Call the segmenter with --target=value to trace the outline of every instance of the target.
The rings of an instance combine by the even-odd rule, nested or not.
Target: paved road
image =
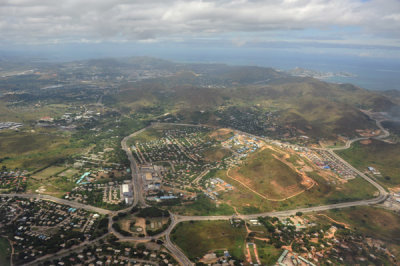
[[[146,127],[142,129],[138,131],[137,131],[126,137],[121,141],[121,146],[122,148],[126,153],[130,162],[131,173],[132,179],[132,183],[134,191],[134,195],[133,206],[137,206],[135,205],[140,204],[143,206],[147,206],[147,205],[144,198],[142,177],[140,175],[139,168],[136,161],[133,156],[132,152],[127,142],[129,139],[141,133],[149,127]]]
[[[331,149],[325,149],[333,155],[333,156],[352,169],[368,182],[378,189],[379,193],[378,197],[371,199],[327,205],[304,208],[299,208],[292,210],[272,212],[268,212],[248,215],[239,215],[240,218],[245,219],[253,219],[262,216],[269,216],[284,217],[294,215],[298,212],[308,213],[309,212],[324,211],[333,209],[346,208],[354,206],[361,206],[377,204],[386,200],[388,194],[384,188],[373,180],[352,166],[336,154],[334,150],[346,149],[350,148],[352,143],[369,138],[357,138],[347,142],[345,146],[343,147]],[[180,222],[189,221],[223,220],[229,220],[233,216],[181,216],[175,215],[173,220],[165,235],[166,239],[166,243],[165,245],[182,265],[194,265],[190,261],[180,249],[174,245],[170,239],[170,234],[175,226]],[[376,121],[377,125],[381,130],[383,134],[374,138],[378,139],[382,139],[389,136],[389,132],[383,128],[380,121]],[[260,137],[247,133],[243,132],[245,134],[258,138]],[[188,124],[179,124],[183,126]],[[207,126],[205,125],[196,125],[199,126]]]
[[[190,265],[194,265],[186,256],[181,249],[174,244],[170,239],[170,235],[173,229],[179,222],[184,221],[182,220],[181,221],[177,219],[178,217],[172,214],[171,215],[171,224],[165,232],[165,241],[164,245],[171,253],[178,262],[182,265],[188,266]],[[183,219],[181,215],[180,219]]]
[[[385,120],[375,120],[376,122],[377,127],[380,129],[382,133],[378,136],[372,137],[361,137],[350,140],[346,142],[345,146],[340,147],[330,148],[331,151],[335,151],[344,150],[350,148],[352,144],[358,141],[363,140],[371,139],[376,139],[381,140],[386,138],[390,136],[390,135],[389,131],[384,128],[381,123],[382,122]],[[372,118],[369,113],[364,111],[364,113],[368,115],[371,119]]]
[[[48,254],[38,258],[24,265],[38,265],[42,262],[48,260],[53,260],[62,258],[69,255],[73,253],[77,253],[81,251],[86,248],[89,244],[92,244],[102,239],[106,238],[109,234],[106,234],[96,239],[89,241],[85,241],[77,245],[75,245],[70,248],[66,249],[62,249],[57,252],[53,254]]]
[[[109,218],[109,231],[118,237],[120,241],[148,241],[165,236],[165,241],[164,245],[181,265],[194,265],[177,246],[173,244],[170,238],[170,234],[178,223],[186,221],[224,220],[229,220],[233,216],[183,216],[171,214],[171,223],[167,230],[157,235],[150,237],[124,237],[112,228],[112,216],[117,214],[118,212],[125,211],[130,208],[116,212],[111,211],[91,206],[46,195],[30,194],[0,194],[0,196],[14,197],[15,196],[27,198],[37,198],[51,201],[62,204],[68,205],[76,208],[80,208],[104,214],[112,214]],[[378,204],[382,202],[386,199],[388,194],[383,187],[367,176],[352,166],[336,154],[334,150],[346,149],[350,147],[353,142],[369,138],[357,138],[347,142],[345,146],[339,148],[325,149],[347,166],[357,173],[368,182],[378,189],[379,193],[378,197],[371,199],[327,205],[304,208],[299,208],[292,210],[269,212],[247,215],[238,215],[243,219],[251,219],[263,216],[270,216],[283,217],[293,215],[297,212],[301,212],[305,213],[358,206]],[[144,197],[142,179],[139,174],[139,170],[137,164],[127,143],[128,139],[142,132],[148,128],[146,127],[124,138],[121,142],[121,146],[126,153],[131,164],[132,178],[132,183],[134,187],[134,199],[133,206],[140,204],[147,207]],[[389,132],[381,126],[381,121],[376,121],[378,127],[382,130],[383,134],[373,138],[382,139],[389,136]],[[89,243],[84,241],[82,244],[72,249],[61,251],[54,255],[58,256],[62,254],[66,254],[84,245]],[[170,125],[195,126],[203,127],[208,125],[174,124]],[[257,138],[261,138],[244,132],[243,133]]]
[[[46,200],[69,206],[76,208],[79,208],[84,209],[90,211],[97,212],[101,214],[109,214],[113,213],[112,211],[96,207],[89,205],[84,204],[73,201],[62,199],[48,195],[41,194],[17,193],[11,193],[9,194],[0,194],[0,196],[5,197],[11,197],[32,198]]]

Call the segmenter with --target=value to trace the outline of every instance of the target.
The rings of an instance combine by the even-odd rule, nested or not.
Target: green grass
[[[34,177],[40,179],[52,177],[57,175],[65,170],[65,167],[61,166],[52,166],[38,172],[33,175]]]
[[[75,175],[79,173],[80,172],[76,169],[70,168],[69,169],[65,169],[63,172],[59,173],[59,176],[68,177],[66,178],[71,178]]]
[[[66,192],[70,192],[76,185],[76,183],[69,180],[68,177],[50,177],[52,178],[40,179],[32,178],[28,178],[28,181],[27,192],[34,192],[41,187],[45,187],[45,191],[43,193],[43,194],[47,194],[58,197],[62,197]]]
[[[262,212],[284,210],[292,209],[298,207],[308,207],[326,204],[329,204],[359,200],[373,197],[376,190],[373,186],[361,178],[350,180],[346,183],[342,184],[328,184],[326,180],[313,171],[307,174],[314,179],[317,183],[314,187],[292,198],[278,202],[268,201],[253,193],[240,184],[226,177],[222,178],[234,186],[234,190],[233,191],[222,194],[222,200],[230,204],[231,206],[236,207],[237,211],[242,214],[248,214]]]
[[[61,116],[63,114],[68,110],[68,106],[63,104],[47,104],[43,106],[39,107],[35,107],[32,105],[20,106],[16,108],[11,108],[5,107],[8,105],[4,101],[0,101],[0,121],[10,121],[27,123],[39,120],[42,117],[48,116],[56,118]]]
[[[246,232],[244,228],[238,228],[232,227],[228,221],[197,221],[193,222],[187,222],[181,223],[173,230],[172,239],[185,253],[190,259],[200,258],[210,251],[227,249],[232,256],[240,259],[244,259],[245,238]]]
[[[249,245],[249,249],[251,258],[251,260],[253,263],[257,263],[256,257],[255,254],[254,247],[253,245]]]
[[[9,242],[6,238],[0,237],[0,265],[2,265],[6,266],[10,265],[10,261],[11,249]]]
[[[231,192],[223,193],[221,197],[224,202],[236,208],[239,213],[246,214],[278,210],[285,210],[297,207],[308,207],[325,204],[328,204],[372,198],[377,189],[361,178],[357,178],[349,181],[343,184],[336,179],[332,178],[328,181],[323,178],[316,172],[308,172],[307,175],[313,179],[316,183],[312,188],[298,195],[283,201],[271,201],[263,198],[250,190],[241,184],[226,176],[222,176],[223,179],[234,186],[234,190]],[[294,186],[300,177],[293,169],[273,156],[273,151],[266,149],[249,157],[246,161],[244,165],[240,167],[239,174],[251,180],[253,189],[258,192],[268,197],[270,195],[282,195],[279,197],[269,197],[272,199],[278,199],[283,198],[283,193],[277,190],[285,188],[285,186]],[[287,160],[297,163],[301,158],[297,156],[292,156]],[[274,186],[269,184],[271,181],[275,182]],[[231,170],[230,176],[234,175]]]
[[[255,154],[251,155],[239,169],[237,173],[245,179],[250,181],[250,187],[256,191],[270,198],[278,199],[290,195],[286,193],[285,189],[291,186],[296,187],[296,190],[301,190],[301,183],[302,177],[286,164],[277,159],[273,155],[273,151],[269,149],[265,149]],[[230,171],[230,175],[234,176],[236,171]]]
[[[208,198],[203,195],[199,195],[196,201],[192,203],[181,206],[176,206],[172,207],[172,211],[179,214],[184,215],[196,215],[200,216],[221,215],[230,215],[234,213],[234,209],[230,206],[226,204],[221,204],[217,207],[215,202]]]
[[[0,133],[0,158],[4,159],[1,165],[4,165],[11,169],[17,168],[30,170],[30,171],[54,164],[79,151],[80,149],[69,147],[69,137],[67,136],[56,135],[55,132],[49,131],[45,131],[37,133],[25,132],[14,133],[8,132]]]
[[[277,208],[281,210],[304,206],[309,207],[318,205],[329,204],[352,201],[371,198],[375,195],[376,189],[362,178],[358,178],[351,180],[343,184],[328,184],[324,179],[314,172],[308,173],[317,183],[313,188],[297,196],[280,203]]]
[[[266,244],[264,241],[255,239],[255,244],[257,245],[257,249],[260,261],[263,265],[272,265],[276,262],[280,255],[282,251],[283,250],[277,249],[271,245]]]
[[[203,157],[204,157],[206,161],[212,161],[210,162],[220,161],[224,158],[231,155],[232,154],[231,151],[228,150],[224,148],[218,147],[210,147],[203,152]]]
[[[358,142],[352,145],[352,147],[346,150],[340,151],[337,153],[355,167],[362,171],[366,170],[368,166],[372,166],[381,172],[382,176],[383,177],[375,176],[380,182],[389,187],[400,185],[400,144],[391,144],[376,140],[372,140],[371,144],[365,145]]]
[[[368,236],[390,242],[396,243],[400,243],[400,216],[394,212],[377,207],[362,206],[358,207],[353,207],[337,211],[331,211],[325,212],[328,216],[338,221],[348,224],[351,228]]]
[[[131,145],[132,145],[137,142],[147,142],[155,140],[160,138],[163,134],[163,129],[156,128],[150,127],[152,128],[148,128],[144,131],[132,138],[127,142]]]
[[[350,226],[351,229],[368,237],[373,237],[371,238],[382,240],[388,248],[396,257],[400,257],[400,216],[396,213],[392,211],[377,207],[367,206],[361,206],[357,207],[353,207],[340,210],[334,210],[323,212],[325,214],[339,222],[345,223]],[[322,216],[320,219],[325,220]]]

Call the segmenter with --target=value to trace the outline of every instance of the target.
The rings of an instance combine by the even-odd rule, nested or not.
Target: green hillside
[[[366,171],[368,166],[372,166],[381,172],[382,176],[376,176],[377,179],[389,187],[400,185],[400,143],[392,144],[377,140],[373,140],[370,144],[365,145],[358,142],[352,145],[351,149],[344,150],[339,152],[339,155],[356,167],[362,171]]]
[[[395,105],[387,98],[379,94],[349,85],[338,85],[307,78],[278,78],[271,82],[264,85],[239,84],[217,88],[207,88],[196,86],[200,77],[190,74],[184,75],[182,73],[177,76],[138,83],[124,85],[118,94],[112,97],[110,102],[118,106],[121,111],[129,113],[139,112],[145,108],[152,110],[156,116],[168,112],[181,116],[185,121],[217,124],[219,120],[224,119],[215,114],[219,110],[232,107],[239,108],[251,108],[255,106],[260,111],[267,111],[272,109],[278,112],[279,116],[276,122],[283,127],[292,127],[312,137],[334,138],[338,135],[356,136],[356,129],[376,128],[375,123],[358,109],[361,108],[382,111]],[[196,113],[200,111],[205,112],[200,119]],[[177,86],[171,86],[172,82]]]

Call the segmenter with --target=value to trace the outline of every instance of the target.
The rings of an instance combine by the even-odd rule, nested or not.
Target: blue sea
[[[339,53],[320,53],[312,51],[305,52],[301,50],[281,48],[227,47],[226,46],[216,47],[201,46],[197,45],[187,46],[155,44],[129,45],[130,44],[118,45],[114,44],[84,45],[51,46],[33,50],[25,49],[24,53],[29,55],[42,56],[51,61],[69,61],[93,58],[143,56],[149,56],[178,62],[205,63],[225,63],[233,65],[254,65],[274,68],[284,70],[289,70],[296,67],[323,72],[349,72],[356,77],[336,77],[328,79],[327,81],[339,83],[351,83],[369,90],[400,90],[400,59],[364,57]],[[21,54],[21,51],[16,51],[15,54]]]

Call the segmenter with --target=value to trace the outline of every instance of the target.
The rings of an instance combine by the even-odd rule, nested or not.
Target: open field
[[[361,206],[359,207],[353,207],[348,209],[344,209],[340,211],[331,211],[325,212],[328,216],[338,221],[348,224],[352,229],[356,229],[360,232],[368,236],[387,241],[396,243],[400,243],[400,216],[392,211],[387,210],[377,207]]]
[[[274,152],[270,149],[265,149],[252,155],[246,160],[244,164],[237,169],[230,171],[229,175],[248,186],[267,198],[278,199],[288,197],[301,191],[306,188],[302,183],[302,176],[283,162],[279,160],[274,156]]]
[[[11,254],[11,248],[9,244],[9,242],[6,238],[0,237],[0,265],[6,266],[10,265],[10,257],[9,257]]]
[[[170,209],[174,212],[183,215],[201,215],[199,216],[208,215],[230,215],[234,213],[234,209],[228,204],[221,204],[217,207],[215,202],[204,196],[200,195],[196,201],[182,206],[175,206]]]
[[[209,136],[214,139],[218,141],[225,141],[231,137],[235,135],[234,134],[232,130],[224,128],[220,128],[210,133]]]
[[[224,158],[231,155],[233,153],[227,149],[220,147],[211,147],[207,149],[206,149],[203,154],[205,160],[214,162],[215,161],[220,161]]]
[[[70,178],[72,178],[74,175],[79,173],[80,172],[76,169],[71,168],[67,169],[64,169],[66,170],[60,173],[59,172],[59,176]]]
[[[228,221],[198,221],[194,222],[189,222],[181,223],[173,230],[172,239],[186,254],[191,259],[203,257],[208,252],[216,250],[228,250],[233,257],[244,259],[245,238],[246,232],[244,228],[238,228],[232,227]]]
[[[163,128],[161,127],[156,127],[158,128],[152,127],[147,129],[141,133],[137,135],[133,138],[129,139],[128,143],[131,145],[132,145],[137,142],[147,142],[155,140],[159,138],[163,135]]]
[[[43,194],[47,194],[58,197],[62,197],[66,193],[71,191],[76,185],[76,183],[71,181],[67,177],[57,176],[58,177],[38,178],[33,178],[35,177],[28,178],[28,182],[27,191],[32,193],[37,191]]]
[[[247,188],[227,177],[223,177],[223,179],[230,183],[235,187],[234,191],[226,193],[222,195],[222,200],[233,207],[235,207],[239,213],[246,214],[276,210],[283,210],[292,209],[298,207],[309,207],[317,205],[328,204],[372,198],[376,190],[374,187],[359,177],[342,184],[338,183],[334,184],[326,180],[316,173],[314,172],[307,173],[316,183],[311,189],[307,190],[302,193],[283,201],[269,201],[250,191]]]
[[[389,187],[400,185],[400,144],[391,144],[373,139],[369,144],[365,144],[357,143],[353,144],[351,148],[338,152],[338,154],[355,167],[362,171],[366,171],[368,166],[371,166],[381,172],[382,176],[383,177],[375,176],[380,182]]]
[[[62,160],[80,150],[79,149],[68,147],[69,143],[69,138],[64,136],[57,135],[52,132],[47,132],[31,133],[21,132],[17,133],[4,132],[0,134],[0,158],[4,159],[2,163],[4,165],[11,169],[17,168],[31,170],[42,168]]]
[[[38,120],[42,117],[48,116],[53,117],[59,117],[68,109],[68,105],[62,104],[49,104],[44,106],[38,107],[31,105],[18,106],[17,108],[10,108],[5,106],[8,105],[0,100],[0,121],[5,121],[24,122],[22,123],[30,122]]]
[[[272,265],[276,262],[280,255],[282,251],[283,250],[275,248],[273,245],[266,244],[264,241],[255,239],[255,244],[257,245],[257,249],[260,261],[263,265]]]
[[[348,225],[350,229],[352,229],[368,237],[384,241],[397,258],[400,256],[400,216],[392,211],[377,207],[363,206],[358,207],[353,207],[348,209],[327,211],[322,213],[335,220]],[[322,217],[318,216],[318,219],[325,219]]]
[[[65,167],[61,166],[51,166],[47,168],[34,174],[33,177],[36,179],[46,179],[50,177],[52,177],[64,171],[65,169]]]

